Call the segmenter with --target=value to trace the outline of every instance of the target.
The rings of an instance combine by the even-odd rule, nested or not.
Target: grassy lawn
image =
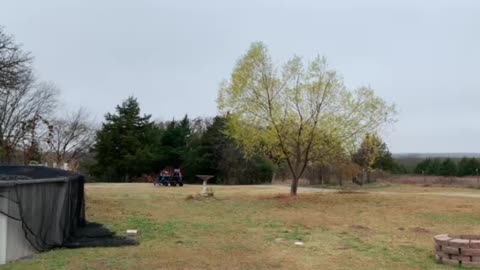
[[[1,270],[48,269],[256,269],[453,269],[436,263],[433,257],[433,235],[444,233],[480,233],[480,198],[448,197],[428,193],[439,188],[412,187],[406,186],[390,186],[367,189],[385,191],[393,190],[395,194],[353,193],[315,193],[301,194],[297,200],[277,195],[288,193],[277,188],[257,187],[222,186],[214,187],[216,199],[202,200],[184,200],[188,195],[197,193],[201,186],[187,186],[180,188],[153,187],[147,184],[89,184],[87,188],[87,216],[89,220],[103,223],[122,234],[127,229],[139,229],[141,245],[134,247],[82,249],[71,250],[61,249],[39,254],[30,259],[12,263],[0,268]],[[306,246],[298,247],[292,243],[297,240],[304,241]],[[441,192],[448,192],[449,188],[441,188]]]

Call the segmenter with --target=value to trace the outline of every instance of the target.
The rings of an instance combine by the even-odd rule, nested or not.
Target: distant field
[[[186,186],[181,188],[159,187],[155,188],[149,184],[88,184],[87,189],[87,214],[89,221],[103,222],[121,234],[128,228],[140,230],[141,246],[121,248],[105,248],[68,250],[60,249],[37,255],[32,259],[16,262],[0,268],[6,270],[33,269],[37,270],[56,269],[203,269],[366,269],[453,269],[436,263],[433,257],[432,236],[441,233],[480,233],[480,191],[470,189],[381,184],[368,187],[365,193],[354,193],[318,192],[314,189],[302,189],[298,199],[293,199],[277,194],[287,194],[289,188],[280,186],[213,186],[217,199],[203,200],[185,200],[186,196],[200,191],[200,186]],[[297,240],[304,241],[305,247],[297,247],[292,243]]]
[[[470,177],[455,177],[433,176],[409,175],[397,175],[383,181],[395,184],[409,184],[437,186],[444,186],[474,188],[480,188],[480,179],[474,176]]]

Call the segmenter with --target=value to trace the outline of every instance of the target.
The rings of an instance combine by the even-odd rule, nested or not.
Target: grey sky
[[[370,84],[384,99],[396,103],[400,112],[398,122],[384,135],[393,152],[480,152],[480,106],[480,1],[412,1],[277,1],[194,1],[113,0],[39,1],[3,0],[0,9],[0,24],[35,55],[35,67],[41,79],[55,82],[62,90],[62,97],[68,107],[85,106],[100,121],[107,112],[129,95],[137,96],[145,112],[152,114],[155,119],[181,118],[186,112],[191,116],[214,116],[217,111],[215,99],[220,81],[228,77],[236,61],[248,48],[252,41],[262,41],[268,45],[275,61],[280,63],[295,54],[311,59],[318,54],[326,56],[332,66],[339,70],[350,88]]]

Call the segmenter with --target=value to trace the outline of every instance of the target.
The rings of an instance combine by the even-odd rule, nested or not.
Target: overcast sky
[[[35,69],[42,80],[53,81],[60,87],[66,108],[86,107],[101,122],[105,113],[114,110],[114,106],[130,95],[138,97],[144,111],[157,119],[167,120],[181,117],[185,114],[192,116],[213,116],[217,113],[216,100],[219,83],[229,76],[236,61],[248,48],[252,41],[263,41],[269,48],[276,63],[281,63],[294,54],[310,59],[319,54],[327,57],[330,64],[342,74],[348,87],[353,88],[370,84],[382,98],[397,104],[399,121],[384,134],[392,152],[480,152],[480,1],[439,0],[409,1],[294,1],[222,0],[216,1],[104,0],[100,1],[2,0],[0,11],[0,24],[35,56]]]

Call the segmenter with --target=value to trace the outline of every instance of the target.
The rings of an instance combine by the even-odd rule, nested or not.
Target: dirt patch
[[[360,225],[351,225],[350,228],[354,230],[366,232],[368,232],[372,231],[372,229],[368,227]]]
[[[336,248],[334,249],[336,250],[348,250],[354,248],[350,245],[342,245],[344,246],[340,246]]]
[[[463,205],[457,205],[456,208],[461,209],[471,209],[472,207],[472,205],[467,205],[461,204]]]
[[[290,205],[298,203],[300,200],[300,196],[294,196],[283,194],[278,194],[272,197],[277,202],[282,205]]]
[[[413,227],[415,228],[411,228],[410,231],[417,233],[431,233],[431,231],[425,228],[419,227]]]
[[[195,194],[197,195],[188,195],[183,199],[186,201],[199,201],[212,200],[216,200],[218,199],[214,197],[213,194],[207,196],[199,194]]]
[[[362,191],[352,190],[340,190],[335,193],[342,194],[369,194],[369,192]]]

